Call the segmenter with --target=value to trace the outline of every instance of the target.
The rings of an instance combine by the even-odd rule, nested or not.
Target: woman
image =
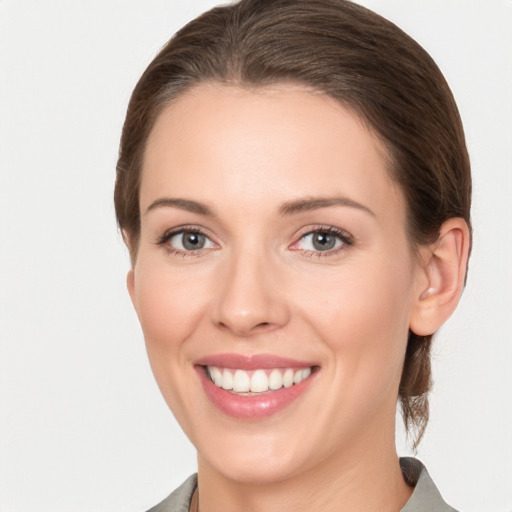
[[[133,92],[123,131],[117,173],[115,199],[118,221],[131,254],[128,288],[143,329],[151,365],[164,398],[198,452],[198,473],[153,510],[368,510],[391,511],[449,510],[419,461],[398,458],[395,446],[395,415],[398,399],[406,426],[420,441],[428,419],[431,336],[455,310],[464,284],[470,247],[470,171],[462,127],[453,97],[441,73],[423,49],[391,23],[364,8],[343,0],[245,0],[209,11],[180,30],[148,67]]]

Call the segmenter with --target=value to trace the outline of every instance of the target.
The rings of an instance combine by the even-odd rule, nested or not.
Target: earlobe
[[[137,310],[135,300],[135,281],[134,270],[130,269],[127,274],[126,282],[128,291],[133,305],[136,310]]]
[[[461,218],[453,218],[446,221],[441,227],[437,241],[420,249],[422,262],[420,271],[422,275],[418,282],[417,297],[410,323],[410,328],[414,333],[424,336],[432,334],[439,329],[452,314],[458,303],[464,286],[470,243],[470,233],[466,222]]]
[[[126,281],[128,291],[133,305],[137,312],[137,307],[135,297],[136,297],[135,292],[135,283],[134,264],[133,257],[132,260],[132,268],[128,271]],[[123,239],[131,254],[132,245],[132,241],[130,236],[127,231],[123,229],[122,232]]]

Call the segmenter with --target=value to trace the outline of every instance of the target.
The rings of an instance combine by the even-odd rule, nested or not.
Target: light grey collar
[[[399,512],[458,512],[446,504],[438,490],[434,484],[423,464],[417,459],[407,457],[400,459],[400,464],[405,480],[411,485],[415,486],[414,492],[406,504]],[[149,512],[189,512],[190,503],[193,493],[197,486],[197,473],[191,476],[167,498],[159,504],[147,511]]]
[[[400,512],[458,512],[448,505],[443,499],[423,464],[419,460],[409,457],[405,457],[400,459],[401,470],[405,480],[411,485],[415,486],[413,493],[410,498]]]

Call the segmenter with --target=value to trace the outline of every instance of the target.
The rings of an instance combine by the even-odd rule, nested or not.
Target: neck
[[[394,427],[393,436],[390,440],[388,435],[374,436],[372,444],[365,443],[361,446],[352,445],[341,454],[336,454],[314,467],[277,482],[241,482],[226,477],[200,457],[198,466],[199,484],[199,512],[237,512],[241,510],[248,512],[275,512],[285,510],[293,510],[297,512],[316,510],[324,512],[364,511],[399,512],[413,491],[405,482],[402,476],[394,443]]]

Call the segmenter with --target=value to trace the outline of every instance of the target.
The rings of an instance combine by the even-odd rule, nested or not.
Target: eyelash
[[[170,254],[173,255],[185,257],[195,257],[199,256],[203,253],[203,249],[191,250],[186,251],[175,248],[168,243],[174,236],[187,233],[201,235],[211,241],[211,237],[207,233],[197,226],[183,226],[171,229],[163,233],[163,235],[159,236],[156,242],[156,245],[161,246],[165,246],[166,251]]]
[[[324,251],[312,250],[302,250],[304,255],[304,256],[312,258],[322,258],[336,255],[341,252],[346,251],[349,247],[354,245],[354,239],[349,233],[333,226],[327,226],[319,225],[309,229],[301,235],[297,241],[292,246],[297,244],[308,236],[316,234],[322,234],[334,236],[341,241],[341,245],[338,247]],[[294,250],[300,250],[299,248]]]
[[[354,245],[354,240],[352,236],[341,229],[330,226],[319,225],[309,229],[305,233],[301,234],[297,241],[291,244],[290,248],[298,244],[308,236],[316,234],[322,234],[334,236],[341,241],[341,245],[336,248],[323,251],[316,250],[290,249],[297,251],[301,250],[304,256],[311,258],[321,258],[335,255]],[[201,255],[204,251],[210,248],[184,251],[176,248],[167,243],[175,236],[186,233],[202,235],[215,244],[204,230],[196,226],[182,226],[165,232],[156,240],[156,245],[160,246],[164,246],[169,254],[185,257],[196,257]]]

